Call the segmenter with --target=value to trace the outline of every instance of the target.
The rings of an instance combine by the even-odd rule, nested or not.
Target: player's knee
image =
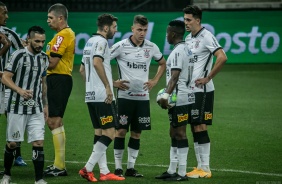
[[[10,149],[15,149],[17,147],[17,143],[15,142],[8,142],[7,144]]]
[[[37,140],[39,141],[35,141],[31,144],[35,147],[43,147],[43,142],[45,141],[41,140]]]
[[[116,137],[124,138],[126,136],[127,130],[125,129],[120,129],[116,131]]]

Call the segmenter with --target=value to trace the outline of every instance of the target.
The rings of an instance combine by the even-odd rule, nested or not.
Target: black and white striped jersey
[[[6,35],[11,42],[12,44],[10,48],[6,53],[1,56],[0,57],[0,71],[3,72],[6,64],[12,51],[12,49],[16,49],[15,50],[20,48],[23,47],[20,39],[16,32],[6,27],[0,26],[0,31],[1,33]],[[1,82],[0,85],[0,91],[4,91],[4,86]],[[2,46],[4,45],[0,44],[0,48],[4,47]]]
[[[49,65],[48,56],[42,51],[41,53],[34,55],[28,51],[27,47],[17,50],[12,54],[6,66],[5,71],[12,72],[14,75],[12,79],[16,85],[23,89],[28,90],[33,90],[33,99],[26,100],[17,93],[15,91],[11,91],[8,100],[7,112],[17,114],[33,114],[38,113],[43,111],[42,98],[42,85],[41,78],[46,75],[46,71]]]

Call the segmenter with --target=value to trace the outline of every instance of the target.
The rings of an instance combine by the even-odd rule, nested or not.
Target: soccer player
[[[14,49],[18,49],[23,47],[22,42],[18,35],[12,30],[6,27],[6,22],[8,18],[8,11],[6,5],[0,1],[0,53],[0,78],[2,78],[2,75],[4,71],[5,66],[9,58],[11,51],[12,47]],[[10,90],[6,87],[0,82],[0,114],[5,114],[6,108],[6,103]],[[21,153],[21,142],[17,142],[17,145],[15,153],[15,158],[14,165],[17,166],[27,166],[27,165],[22,158]],[[1,171],[0,173],[3,174]]]
[[[167,82],[166,93],[163,93],[158,103],[164,109],[168,109],[168,113],[170,124],[170,135],[171,139],[170,156],[170,163],[169,167],[167,171],[160,175],[155,177],[157,179],[163,179],[167,181],[186,181],[189,179],[186,175],[187,158],[189,149],[188,144],[188,140],[186,134],[186,125],[188,124],[188,120],[190,120],[191,110],[192,103],[194,103],[194,95],[192,89],[191,83],[194,63],[191,50],[189,50],[183,39],[185,32],[185,25],[183,21],[177,20],[172,20],[169,24],[167,28],[167,39],[168,43],[174,45],[174,47],[167,60],[166,69],[166,78]],[[177,101],[175,106],[171,108],[168,104],[168,97],[174,90],[177,94]],[[178,173],[175,172],[178,167]]]
[[[196,87],[194,88],[195,98],[195,102],[192,108],[191,129],[194,140],[194,146],[196,157],[198,164],[193,171],[187,173],[187,176],[191,178],[210,178],[212,175],[210,169],[210,140],[207,129],[207,125],[211,125],[213,116],[214,85],[212,80],[221,69],[227,60],[227,56],[213,34],[205,28],[201,26],[202,12],[197,6],[191,5],[183,9],[186,29],[190,34],[186,36],[185,42],[192,51],[194,55],[194,63],[193,80],[194,78]],[[214,65],[212,68],[213,62],[213,55],[217,58]]]
[[[149,92],[157,83],[165,71],[166,62],[157,45],[145,39],[148,28],[148,19],[142,15],[135,15],[131,29],[133,33],[129,38],[122,40],[111,47],[111,59],[116,59],[119,70],[119,80],[114,82],[114,87],[118,87],[118,98],[117,102],[118,110],[118,122],[114,145],[115,167],[115,175],[123,176],[122,160],[125,147],[125,138],[130,126],[131,135],[128,144],[128,154],[127,169],[124,176],[140,177],[144,176],[136,171],[134,167],[138,154],[140,146],[140,138],[142,130],[151,130],[150,112]],[[158,62],[159,66],[155,76],[152,80],[148,80],[149,68],[152,58]]]
[[[109,171],[107,166],[106,153],[107,148],[114,138],[115,132],[115,123],[116,119],[115,104],[115,99],[113,93],[113,88],[112,75],[110,63],[110,53],[107,39],[112,39],[117,30],[117,18],[110,14],[101,14],[97,20],[97,26],[98,28],[97,33],[92,36],[87,42],[84,48],[82,62],[80,69],[80,72],[85,81],[86,86],[85,101],[87,104],[92,123],[95,131],[93,151],[89,159],[84,168],[79,171],[80,176],[91,182],[95,182],[98,180],[94,177],[93,170],[97,162],[99,164],[100,172],[100,181],[115,180],[123,180],[126,178],[117,176]]]
[[[47,73],[48,96],[49,110],[49,117],[47,121],[48,126],[51,131],[53,136],[53,140],[55,155],[55,159],[53,165],[48,166],[44,173],[47,176],[66,176],[67,172],[65,164],[65,148],[66,140],[64,127],[63,120],[64,113],[68,102],[69,97],[71,93],[73,84],[72,78],[72,74],[74,58],[75,42],[75,34],[69,26],[67,22],[68,18],[68,11],[66,7],[62,4],[57,3],[51,6],[48,11],[48,17],[47,22],[50,28],[56,31],[57,33],[53,38],[47,45],[47,53],[49,57],[50,64]]]
[[[2,79],[3,84],[4,84],[11,89],[10,95],[8,100],[7,113],[7,124],[6,139],[7,141],[4,156],[4,165],[5,169],[3,178],[0,184],[9,184],[11,179],[11,169],[14,158],[14,152],[16,148],[17,142],[24,141],[24,134],[27,129],[28,143],[32,143],[32,158],[35,174],[35,184],[44,184],[48,183],[43,180],[44,154],[43,147],[45,128],[45,121],[48,117],[47,87],[46,80],[46,71],[49,64],[47,55],[42,51],[45,41],[45,30],[38,26],[33,26],[28,31],[28,46],[24,48],[16,50],[11,56],[3,74]]]

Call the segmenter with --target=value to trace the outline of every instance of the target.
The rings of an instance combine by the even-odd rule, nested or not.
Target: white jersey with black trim
[[[180,106],[194,103],[195,99],[194,97],[193,88],[191,85],[192,81],[193,67],[194,67],[192,51],[188,48],[184,41],[175,45],[167,60],[166,65],[166,78],[167,84],[171,78],[171,71],[175,70],[179,70],[180,72],[179,78],[175,88],[174,90],[177,94],[177,99],[176,106]]]
[[[13,82],[19,87],[25,90],[33,90],[33,95],[32,99],[27,100],[14,91],[10,90],[7,106],[7,112],[15,114],[34,114],[43,112],[42,97],[42,82],[41,78],[46,76],[46,72],[49,65],[48,56],[43,51],[35,55],[28,51],[26,47],[25,48],[16,50],[11,56],[6,66],[5,71],[11,72],[15,75],[12,78]]]
[[[131,37],[120,41],[115,44],[110,48],[111,52],[111,59],[116,59],[118,65],[119,73],[119,80],[125,80],[129,81],[128,85],[130,90],[123,91],[118,89],[118,98],[123,98],[131,100],[149,100],[149,92],[143,89],[144,83],[148,81],[149,73],[149,69],[152,58],[153,59],[158,62],[163,58],[163,56],[159,49],[157,45],[145,39],[140,46],[135,45],[131,40]]]
[[[193,79],[197,79],[207,77],[211,70],[213,62],[213,55],[218,49],[222,49],[215,37],[212,33],[203,27],[194,37],[191,33],[186,37],[185,41],[189,48],[191,49],[194,56],[194,66]],[[200,88],[196,87],[194,88],[194,92],[207,92],[214,91],[214,85],[212,80],[210,80],[204,87]]]
[[[94,57],[99,57],[104,60],[103,61],[103,65],[108,80],[113,93],[113,87],[112,74],[110,62],[110,53],[108,43],[106,39],[106,38],[99,34],[94,34],[87,42],[85,46],[83,51],[82,64],[85,67],[86,85],[85,102],[104,102],[106,98],[106,90],[104,85],[102,81],[98,75],[95,68],[94,69],[93,61]],[[113,100],[115,100],[115,97],[113,97]]]
[[[1,33],[7,36],[7,37],[11,42],[11,46],[6,53],[1,56],[0,57],[0,71],[3,72],[6,65],[9,59],[9,57],[12,51],[12,48],[16,50],[22,47],[23,47],[20,39],[16,32],[6,27],[2,26],[0,26],[0,33]],[[3,84],[0,84],[0,91],[4,91],[4,86]],[[4,47],[2,46],[4,45],[0,44],[0,48]],[[1,79],[0,82],[1,83]]]

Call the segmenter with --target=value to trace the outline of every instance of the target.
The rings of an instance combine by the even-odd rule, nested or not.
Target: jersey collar
[[[106,39],[104,36],[98,33],[93,33],[92,36],[100,36]]]
[[[129,42],[135,47],[137,47],[137,45],[131,40],[132,34],[129,38]],[[143,47],[145,41],[144,39],[140,46],[141,47]]]
[[[183,41],[181,41],[174,45],[176,46],[173,47],[173,51],[178,45],[183,44],[185,44],[185,41],[181,40]]]
[[[192,37],[196,37],[201,33],[199,32],[203,32],[201,31],[206,28],[203,27],[193,36],[191,33]]]

